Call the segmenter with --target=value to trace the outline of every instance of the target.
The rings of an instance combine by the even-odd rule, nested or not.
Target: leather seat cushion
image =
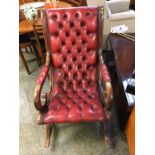
[[[100,121],[104,120],[105,116],[99,97],[99,95],[97,91],[94,87],[89,87],[85,90],[81,89],[83,88],[78,88],[76,92],[72,89],[67,89],[66,92],[63,92],[62,89],[56,88],[53,91],[52,95],[53,97],[49,105],[48,104],[48,109],[46,113],[44,114],[43,119],[44,123],[53,123],[72,122],[81,122],[85,121],[88,122],[95,121],[99,120]]]

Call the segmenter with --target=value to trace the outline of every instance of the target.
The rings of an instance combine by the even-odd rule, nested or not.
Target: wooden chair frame
[[[106,121],[104,121],[105,141],[107,143],[111,145],[112,146],[111,132],[110,125],[112,117],[111,110],[111,105],[113,96],[112,91],[112,89],[110,81],[105,79],[104,76],[104,67],[104,63],[103,56],[102,52],[103,52],[102,48],[103,40],[103,14],[104,10],[103,7],[98,7],[98,24],[99,22],[98,29],[98,34],[99,40],[98,45],[99,43],[99,49],[97,53],[99,59],[97,60],[99,61],[98,70],[100,70],[100,68],[103,72],[98,72],[99,81],[99,85],[102,86],[104,85],[105,90],[101,89],[99,89],[99,94],[101,94],[103,101],[106,117]],[[39,112],[38,120],[38,124],[42,124],[42,113],[44,110],[45,105],[49,104],[48,103],[49,98],[53,88],[53,79],[54,78],[50,77],[50,91],[42,98],[41,91],[42,93],[42,88],[48,74],[49,70],[52,72],[53,69],[51,60],[51,52],[49,40],[48,36],[46,19],[45,10],[43,13],[43,17],[44,17],[42,22],[43,24],[43,32],[45,37],[46,49],[47,51],[45,64],[43,68],[44,71],[45,69],[44,75],[43,77],[41,73],[40,75],[42,78],[43,79],[39,82],[37,82],[34,92],[34,103],[35,107]],[[46,133],[44,146],[47,147],[49,146],[52,129],[52,128],[54,124],[48,125],[50,124],[46,124]],[[44,99],[45,103],[43,106],[41,99],[43,99]],[[106,70],[107,74],[109,73]]]

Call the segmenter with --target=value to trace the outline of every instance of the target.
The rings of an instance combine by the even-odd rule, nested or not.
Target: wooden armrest
[[[103,59],[103,52],[102,54],[103,50],[101,48],[99,51],[99,64],[100,64],[99,68],[100,76],[98,77],[101,77],[101,81],[104,86],[103,89],[104,87],[103,94],[105,102],[106,109],[109,110],[110,110],[113,97],[112,87],[111,84],[111,80],[109,74],[109,73]]]
[[[36,86],[34,92],[34,103],[35,107],[38,111],[43,112],[44,110],[44,104],[43,106],[40,99],[42,88],[43,86],[47,76],[48,76],[49,67],[50,63],[50,57],[48,53],[46,57],[46,62],[44,67],[42,68],[38,77],[36,81]]]
[[[103,96],[104,95],[105,104],[107,109],[109,110],[111,107],[111,102],[113,97],[112,90],[111,82],[110,78],[109,73],[105,64],[101,63],[100,66],[100,71],[102,79],[101,79],[105,86],[105,90],[103,90],[104,92]]]

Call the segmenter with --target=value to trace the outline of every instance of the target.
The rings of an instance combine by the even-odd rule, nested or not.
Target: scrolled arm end
[[[44,107],[41,103],[40,96],[42,88],[41,87],[43,86],[39,85],[36,85],[34,92],[34,105],[37,110],[42,112],[44,109]]]
[[[45,65],[41,70],[39,75],[36,81],[36,86],[34,92],[34,105],[37,110],[41,112],[45,111],[44,110],[44,105],[42,105],[40,98],[43,85],[45,81],[48,74],[49,68],[50,59],[49,61],[49,55],[47,55],[46,59],[46,63]]]

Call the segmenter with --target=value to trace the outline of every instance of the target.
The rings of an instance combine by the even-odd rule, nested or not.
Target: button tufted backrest
[[[79,88],[87,89],[88,87],[92,87],[96,86],[97,82],[97,69],[96,71],[97,57],[98,44],[97,33],[97,7],[79,7],[75,8],[53,9],[45,10],[46,21],[50,47],[51,51],[52,61],[54,68],[54,84],[62,87],[64,91],[71,87],[75,91]]]

